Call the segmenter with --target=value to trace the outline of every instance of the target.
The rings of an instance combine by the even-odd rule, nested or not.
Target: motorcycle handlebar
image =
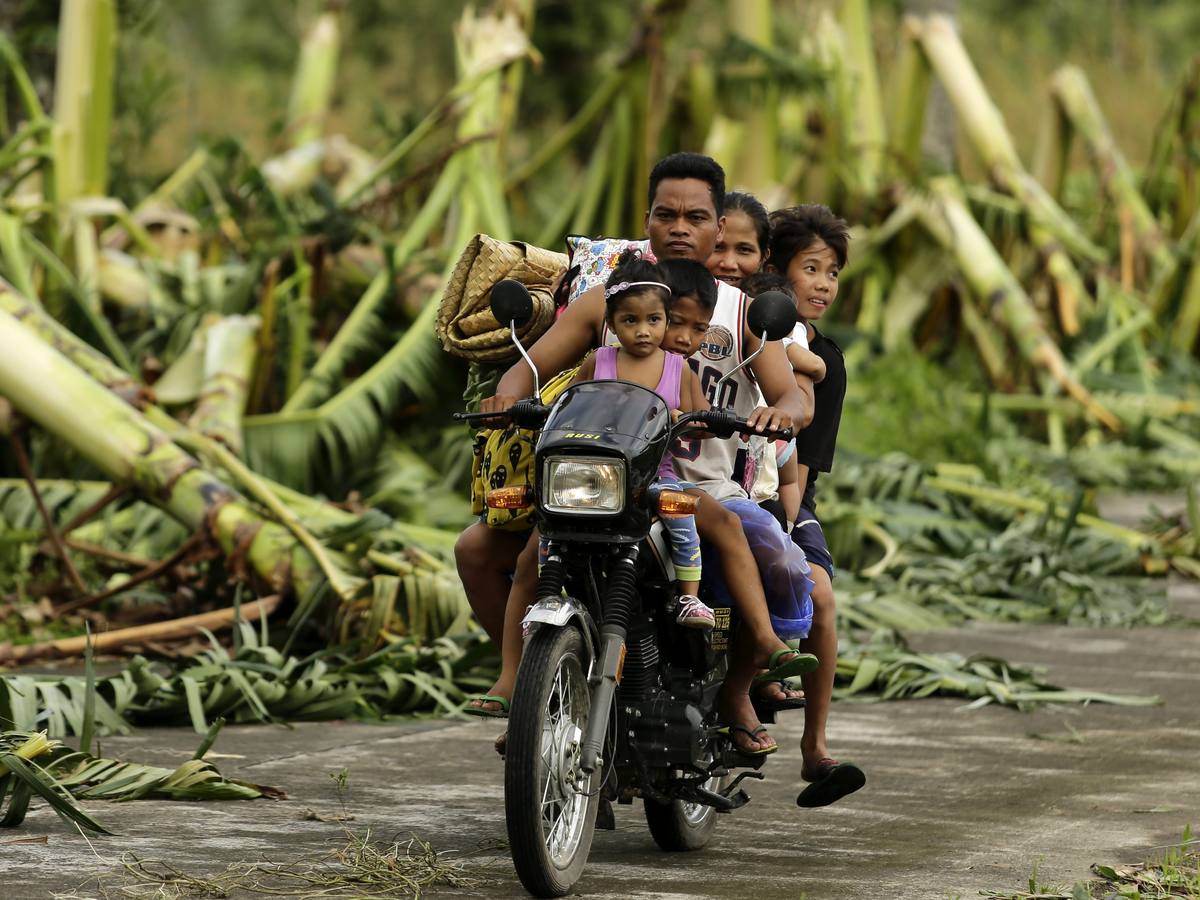
[[[506,411],[482,413],[456,413],[452,415],[453,420],[471,423],[478,423],[496,420],[507,420],[525,428],[538,428],[543,424],[550,411],[548,407],[531,399],[518,401]]]
[[[750,426],[747,420],[725,410],[710,409],[705,411],[693,412],[681,418],[677,424],[677,428],[690,423],[704,424],[707,430],[718,437],[727,438],[738,432],[748,436],[760,435],[772,440],[791,440],[795,432],[790,428],[775,430],[760,431]]]
[[[793,429],[759,431],[751,427],[746,420],[726,410],[711,409],[687,414],[680,419],[675,427],[676,433],[689,423],[703,424],[706,430],[719,437],[727,438],[738,432],[749,436],[760,435],[772,440],[791,440],[794,435]],[[545,421],[549,413],[548,407],[530,399],[518,401],[506,411],[485,413],[453,413],[453,419],[469,423],[479,423],[497,420],[507,420],[525,428],[539,428]]]

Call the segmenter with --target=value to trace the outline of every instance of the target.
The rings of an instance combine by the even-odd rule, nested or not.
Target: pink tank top
[[[672,411],[679,408],[682,372],[685,361],[681,355],[666,350],[662,374],[658,383],[654,390]],[[607,346],[596,349],[593,379],[598,380],[617,380],[617,347]],[[669,451],[663,458],[657,474],[660,479],[676,479],[672,456]]]

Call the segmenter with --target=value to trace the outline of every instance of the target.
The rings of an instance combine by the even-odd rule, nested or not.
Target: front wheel
[[[648,827],[654,840],[661,849],[670,852],[693,851],[705,848],[715,830],[718,813],[714,807],[678,800],[663,802],[647,798],[644,802],[644,811]],[[721,778],[713,777],[705,786],[712,790],[720,790]]]
[[[583,639],[577,628],[541,628],[532,636],[525,648],[516,683],[509,720],[505,772],[505,804],[507,831],[516,872],[525,888],[536,897],[558,897],[566,894],[582,874],[591,846],[598,806],[599,775],[584,777],[579,767],[581,745],[588,721],[590,698],[586,679],[587,663]]]

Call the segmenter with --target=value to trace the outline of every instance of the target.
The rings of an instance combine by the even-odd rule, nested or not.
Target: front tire
[[[688,852],[703,849],[709,842],[715,830],[718,814],[714,807],[677,800],[666,803],[647,798],[644,802],[645,817],[653,839],[662,850],[670,852]],[[710,789],[717,789],[720,785],[720,779],[713,778],[709,784]]]
[[[599,774],[592,774],[582,794],[576,789],[580,749],[590,710],[590,695],[586,679],[587,657],[582,636],[576,627],[554,628],[542,627],[528,640],[519,670],[510,712],[505,770],[505,804],[507,831],[516,872],[525,888],[536,897],[559,897],[566,894],[582,874],[591,847],[599,798]]]

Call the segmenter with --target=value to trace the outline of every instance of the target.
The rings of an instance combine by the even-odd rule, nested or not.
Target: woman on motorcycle
[[[779,285],[772,281],[762,281],[754,278],[773,274],[764,272],[764,267],[769,260],[771,230],[769,213],[759,200],[748,192],[736,191],[725,194],[725,224],[723,234],[705,263],[711,274],[719,280],[747,292],[747,296],[752,298],[762,291],[779,289]],[[825,364],[820,358],[808,350],[803,329],[799,328],[796,337],[801,340],[785,340],[785,346],[794,371],[809,377],[815,385],[825,377]],[[752,291],[747,291],[747,286],[752,282],[758,286]]]
[[[724,214],[725,220],[723,235],[718,240],[713,251],[707,259],[706,266],[716,279],[741,289],[743,279],[761,270],[769,248],[769,217],[766,209],[753,195],[746,192],[736,191],[725,194]]]
[[[749,192],[736,191],[725,194],[723,233],[705,263],[714,278],[744,290],[748,284],[764,274],[763,269],[769,258],[770,246],[770,221],[768,212],[761,202]],[[753,688],[755,707],[761,712],[796,708],[803,703],[803,692],[790,688],[782,681],[769,680]],[[825,377],[825,364],[809,350],[801,327],[796,337],[786,349],[795,372],[810,379],[815,384]],[[791,489],[795,489],[796,467],[793,453],[780,454],[782,464],[778,481],[781,487],[787,481]],[[775,283],[763,283],[760,290],[777,289]],[[764,464],[772,464],[773,460],[765,457]]]

